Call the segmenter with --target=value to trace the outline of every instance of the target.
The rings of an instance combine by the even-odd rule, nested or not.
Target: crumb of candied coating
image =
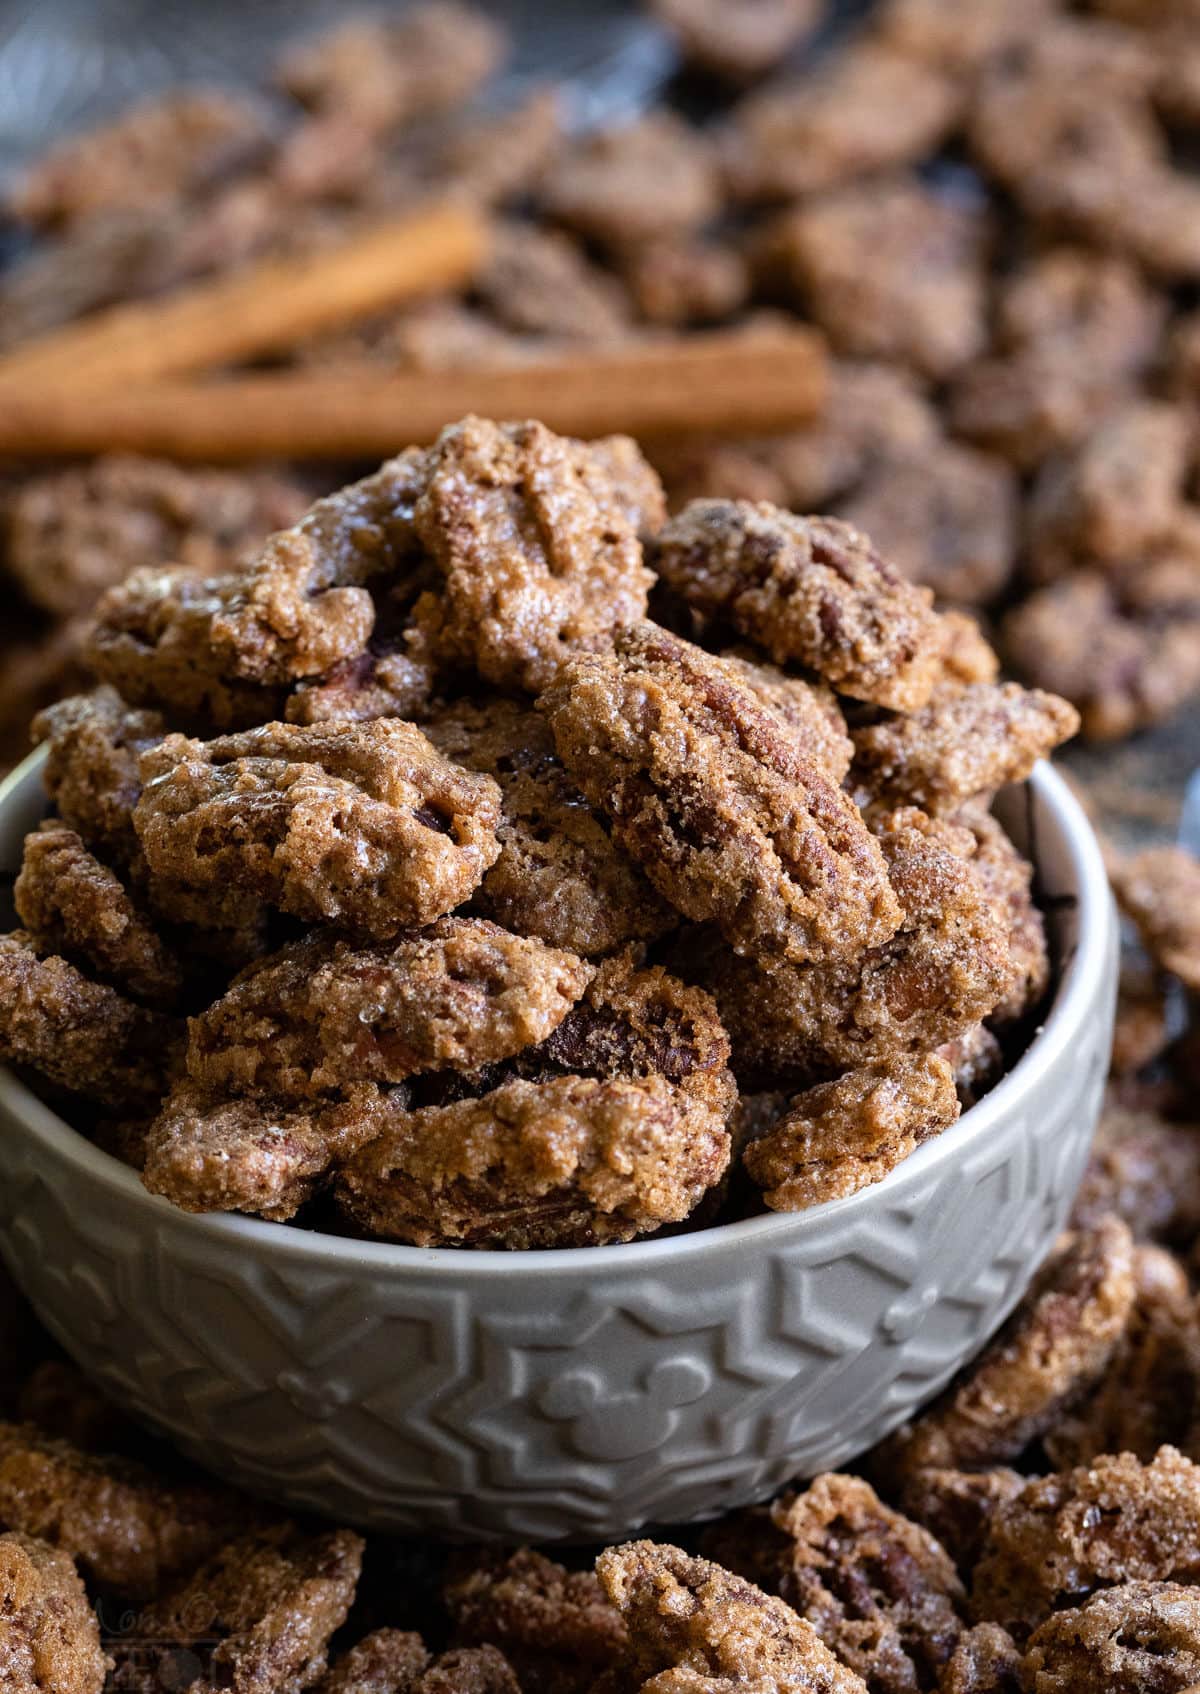
[[[13,890],[17,915],[40,955],[54,954],[76,962],[128,996],[160,1008],[173,1006],[184,981],[182,967],[113,872],[90,852],[76,831],[49,821],[25,838],[22,866]]]
[[[10,1531],[0,1535],[0,1668],[8,1694],[102,1694],[109,1666],[100,1641],[99,1625],[70,1555],[34,1537]]]
[[[517,1248],[590,1245],[627,1240],[685,1218],[724,1173],[729,1161],[729,1138],[721,1115],[664,1077],[602,1079],[567,1075],[542,1081],[512,1080],[481,1096],[411,1111],[394,1109],[387,1130],[340,1169],[336,1194],[347,1217],[370,1234],[422,1245]]]
[[[141,1173],[146,1188],[187,1212],[240,1211],[280,1222],[289,1220],[322,1187],[337,1159],[349,1157],[382,1131],[387,1121],[387,1102],[377,1089],[368,1084],[350,1085],[341,1099],[318,1101],[230,1096],[185,1080],[171,1089],[146,1132]]]
[[[468,899],[498,855],[499,788],[488,777],[466,771],[444,759],[418,729],[402,720],[382,719],[367,723],[333,723],[305,726],[274,723],[206,743],[171,734],[142,757],[143,792],[135,811],[135,827],[151,872],[202,892],[234,886],[311,922],[336,921],[376,939],[388,938],[406,925],[427,923]]]
[[[89,1582],[135,1601],[152,1597],[196,1567],[257,1509],[231,1492],[200,1484],[168,1485],[138,1463],[89,1455],[65,1440],[48,1438],[30,1424],[0,1423],[0,1522],[25,1534],[42,1538],[75,1558]]]
[[[726,0],[653,0],[652,12],[674,37],[686,63],[734,82],[749,82],[772,68],[819,19],[819,0],[757,0],[751,5],[729,5]]]
[[[1022,1654],[1006,1631],[993,1623],[981,1623],[963,1632],[943,1668],[937,1686],[939,1694],[1026,1694]]]
[[[854,528],[835,519],[803,518],[764,504],[709,499],[692,503],[668,522],[651,547],[648,558],[667,584],[703,617],[723,616],[780,666],[790,661],[809,667],[840,692],[900,711],[914,711],[927,701],[937,679],[939,627],[928,590],[911,585]]]
[[[452,917],[365,949],[326,931],[316,931],[245,970],[223,997],[189,1022],[188,1073],[203,1088],[303,1100],[357,1083],[396,1084],[419,1072],[447,1067],[471,1072],[545,1040],[561,1024],[590,981],[593,969],[575,955],[506,931],[487,919]]]
[[[808,681],[757,659],[750,648],[723,651],[719,656],[723,664],[731,668],[738,682],[751,691],[761,703],[780,716],[795,734],[798,751],[805,757],[816,761],[839,783],[845,778],[853,758],[853,747],[842,711],[832,690],[825,684]]]
[[[354,1598],[365,1545],[360,1537],[345,1529],[309,1533],[286,1521],[244,1534],[220,1547],[180,1586],[153,1605],[139,1621],[140,1631],[152,1641],[192,1645],[209,1660],[206,1677],[197,1680],[196,1688],[231,1688],[242,1694],[300,1694],[324,1672],[329,1641],[345,1621]]]
[[[116,1109],[142,1106],[162,1094],[181,1056],[182,1026],[168,1015],[136,1004],[113,988],[92,980],[59,956],[39,957],[31,938],[20,931],[0,937],[0,1053],[7,1062],[30,1067],[56,1086]]]
[[[1028,690],[1015,682],[941,686],[924,707],[907,715],[898,715],[853,731],[856,778],[876,800],[895,806],[914,805],[935,816],[953,811],[976,795],[988,798],[1000,787],[1025,780],[1038,762],[1072,736],[1079,728],[1079,714],[1066,700],[1040,689]]]
[[[904,1472],[900,1480],[899,1505],[908,1518],[924,1526],[952,1556],[961,1573],[968,1574],[976,1562],[989,1522],[996,1509],[1019,1494],[1028,1480],[1023,1474],[1003,1466],[971,1472],[942,1467],[928,1467]],[[885,1457],[876,1480],[890,1474]]]
[[[692,1557],[675,1547],[644,1540],[606,1549],[597,1560],[597,1571],[606,1593],[625,1618],[632,1646],[624,1673],[630,1688],[715,1690],[744,1689],[759,1694],[866,1694],[864,1681],[836,1659],[812,1628],[780,1600],[707,1560]]]
[[[532,1548],[521,1548],[511,1553],[470,1550],[452,1562],[442,1598],[451,1618],[454,1639],[467,1645],[489,1643],[505,1653],[519,1679],[523,1694],[588,1694],[597,1678],[606,1671],[618,1668],[627,1644],[627,1632],[619,1613],[607,1598],[594,1571],[571,1572]]]
[[[551,221],[561,223],[587,239],[617,249],[665,235],[683,235],[703,225],[720,210],[720,185],[709,139],[674,113],[662,107],[630,123],[590,133],[565,150],[544,176],[538,193],[541,208]]]
[[[925,187],[914,177],[901,176],[855,185],[803,202],[776,234],[776,262],[787,271],[797,298],[844,355],[907,362],[927,378],[940,382],[982,352],[987,343],[984,259],[985,220],[974,206],[955,203]]]
[[[473,416],[445,429],[432,451],[427,485],[416,506],[416,528],[444,578],[438,596],[422,600],[417,617],[425,616],[431,649],[449,663],[473,664],[484,679],[500,687],[536,692],[551,681],[560,663],[573,651],[607,647],[614,631],[644,615],[651,576],[643,564],[628,483],[620,487],[608,474],[615,450],[596,456],[586,445],[554,434],[536,421],[501,425]]]
[[[138,852],[131,814],[142,789],[137,765],[141,754],[165,734],[165,725],[158,713],[128,708],[113,689],[103,685],[90,693],[64,698],[40,713],[33,723],[33,740],[48,746],[42,779],[63,823],[76,830],[89,847],[111,862],[124,865]]]
[[[1195,1587],[1173,1582],[1131,1581],[1094,1594],[1080,1606],[1060,1611],[1040,1625],[1030,1640],[1024,1664],[1025,1686],[1035,1694],[1086,1694],[1087,1690],[1104,1688],[1106,1694],[1156,1694],[1159,1690],[1184,1694],[1200,1681],[1200,1596]]]
[[[1091,1230],[1066,1237],[1051,1256],[1007,1324],[949,1388],[885,1446],[886,1462],[902,1473],[932,1467],[947,1469],[988,1468],[1016,1459],[1028,1444],[1051,1428],[1064,1409],[1082,1399],[1101,1377],[1125,1332],[1134,1303],[1133,1242],[1126,1224],[1111,1216]]]
[[[422,727],[445,757],[494,778],[502,793],[503,814],[495,829],[501,852],[474,896],[474,906],[510,929],[586,955],[605,954],[631,941],[655,939],[675,926],[679,916],[651,887],[633,861],[613,841],[600,815],[586,804],[557,755],[547,719],[520,702],[499,698],[455,701]]]
[[[735,108],[724,135],[723,161],[734,198],[755,201],[787,200],[828,189],[889,168],[913,164],[937,147],[957,122],[963,101],[963,87],[938,69],[876,41],[864,39],[801,75],[751,93]]]
[[[658,891],[690,919],[715,921],[736,950],[797,960],[837,958],[887,940],[901,915],[884,875],[882,858],[856,809],[819,765],[798,753],[794,734],[719,659],[645,622],[620,635],[613,654],[579,656],[567,663],[539,703],[549,718],[560,757],[589,800],[609,816],[616,841],[634,857]]]
[[[883,455],[851,498],[838,507],[838,516],[873,539],[880,551],[912,581],[930,587],[939,600],[978,606],[994,601],[1010,584],[1019,552],[1020,499],[1015,473],[1002,458],[954,442],[944,442],[903,454]]]
[[[1200,1136],[1193,1125],[1170,1123],[1149,1110],[1129,1110],[1110,1098],[1102,1114],[1092,1155],[1076,1200],[1073,1216],[1074,1228],[1088,1228],[1110,1210],[1124,1219],[1138,1241],[1159,1241],[1185,1247],[1200,1230]]]
[[[908,1694],[911,1689],[932,1686],[963,1630],[959,1615],[966,1598],[951,1558],[929,1532],[882,1503],[868,1483],[857,1477],[835,1473],[819,1476],[803,1492],[784,1496],[771,1508],[772,1523],[784,1538],[770,1588],[813,1626],[825,1644],[877,1694]]]
[[[861,1068],[796,1095],[775,1127],[747,1148],[743,1161],[750,1176],[764,1191],[766,1206],[775,1211],[795,1211],[852,1194],[882,1179],[921,1144],[956,1121],[961,1110],[950,1065],[937,1055],[898,1056],[887,1064]]]
[[[1200,861],[1183,847],[1165,845],[1147,848],[1117,863],[1112,873],[1114,890],[1122,910],[1132,920],[1148,953],[1160,967],[1180,979],[1189,989],[1200,990]]]
[[[954,822],[974,835],[976,846],[970,862],[996,914],[1005,923],[1011,967],[1011,987],[992,1009],[987,1020],[991,1028],[1000,1029],[1023,1018],[1038,1007],[1050,984],[1051,967],[1045,920],[1033,897],[1034,866],[1019,851],[994,816],[978,805],[969,805],[954,815]]]
[[[430,1665],[430,1655],[419,1635],[392,1628],[380,1628],[363,1637],[339,1657],[313,1687],[312,1694],[410,1694]]]

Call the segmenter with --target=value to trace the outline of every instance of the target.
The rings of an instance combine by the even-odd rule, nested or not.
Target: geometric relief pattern
[[[244,1221],[191,1219],[148,1197],[131,1173],[114,1168],[102,1183],[79,1166],[72,1135],[43,1133],[19,1083],[0,1081],[0,1252],[55,1337],[122,1405],[215,1472],[283,1502],[375,1529],[506,1539],[616,1539],[649,1522],[685,1522],[763,1497],[795,1477],[846,1464],[935,1394],[1005,1318],[1066,1217],[1086,1159],[1107,1070],[1116,927],[1110,968],[1053,1075],[991,1118],[987,1134],[951,1133],[919,1151],[883,1185],[799,1219],[763,1219],[743,1230],[568,1258],[568,1268],[539,1273],[532,1260],[481,1276],[455,1254],[427,1255],[406,1271],[345,1245],[325,1257],[300,1235]]]

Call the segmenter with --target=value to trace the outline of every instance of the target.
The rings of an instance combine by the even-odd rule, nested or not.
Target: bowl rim
[[[136,1171],[96,1146],[43,1101],[7,1067],[0,1065],[0,1112],[88,1181],[144,1212],[148,1232],[167,1226],[241,1251],[321,1268],[410,1274],[418,1279],[454,1273],[468,1282],[500,1273],[507,1278],[543,1276],[561,1271],[636,1272],[720,1250],[739,1251],[799,1239],[835,1215],[839,1224],[886,1201],[889,1185],[898,1174],[918,1179],[988,1135],[1024,1099],[1035,1095],[1068,1051],[1093,1011],[1095,981],[1103,978],[1115,913],[1101,849],[1084,809],[1063,777],[1043,760],[1024,784],[1057,819],[1069,857],[1077,915],[1077,936],[1044,1019],[1017,1062],[984,1098],[964,1112],[954,1125],[919,1148],[877,1184],[799,1212],[772,1212],[669,1236],[584,1248],[529,1249],[519,1252],[491,1249],[431,1248],[343,1237],[234,1213],[189,1214],[145,1189]],[[45,748],[38,748],[0,782],[0,820],[44,763]]]

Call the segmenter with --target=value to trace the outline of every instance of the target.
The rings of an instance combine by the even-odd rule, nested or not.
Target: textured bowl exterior
[[[876,1187],[800,1215],[767,1216],[671,1239],[578,1252],[460,1253],[354,1242],[236,1217],[188,1217],[146,1193],[135,1175],[87,1143],[13,1077],[0,1071],[0,1252],[53,1335],[120,1404],[216,1473],[284,1503],[373,1529],[502,1540],[616,1540],[651,1522],[693,1521],[766,1496],[794,1477],[841,1465],[887,1433],[943,1385],[1006,1317],[1065,1218],[1086,1160],[1107,1069],[1116,978],[1116,923],[1099,853],[1086,821],[1060,778],[1044,768],[1010,800],[1009,823],[1029,839],[1044,887],[1058,911],[1061,983],[1044,1029],[1017,1066],[985,1100]],[[0,791],[0,863],[16,862],[21,837],[43,811],[38,763],[31,760]]]

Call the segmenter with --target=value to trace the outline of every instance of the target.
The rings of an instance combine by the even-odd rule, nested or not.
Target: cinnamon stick
[[[132,302],[101,311],[21,346],[0,358],[0,392],[6,407],[9,395],[43,385],[89,393],[201,372],[291,346],[314,334],[340,326],[419,295],[461,285],[475,273],[486,251],[487,229],[480,215],[462,204],[428,207],[362,232],[330,248],[307,255],[263,260],[231,275],[196,284],[164,298]]]
[[[9,390],[0,397],[0,456],[54,456],[129,450],[192,461],[239,462],[272,457],[351,459],[384,457],[406,444],[430,442],[444,425],[472,411],[498,418],[538,418],[557,431],[587,438],[620,431],[642,438],[768,433],[800,424],[819,410],[824,398],[826,369],[823,345],[816,332],[800,326],[776,332],[697,335],[674,342],[648,342],[507,368],[390,375],[370,367],[354,373],[253,375],[206,382],[80,391],[64,387]]]

